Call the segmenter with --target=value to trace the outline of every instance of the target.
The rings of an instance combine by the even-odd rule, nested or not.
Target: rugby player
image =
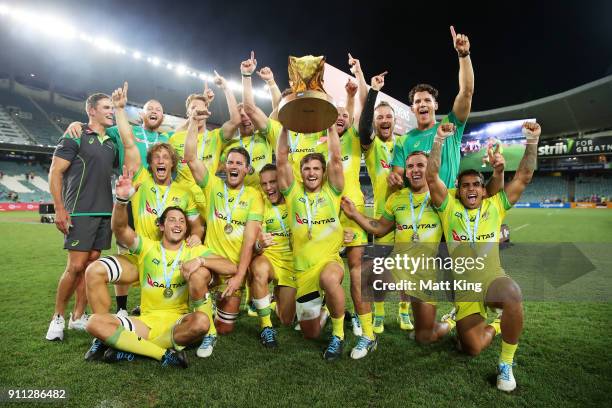
[[[301,159],[300,168],[303,181],[296,181],[289,159],[289,134],[284,129],[278,139],[277,152],[277,169],[278,185],[287,202],[289,225],[291,230],[295,273],[297,278],[296,305],[298,319],[304,338],[317,338],[321,330],[320,322],[323,291],[330,312],[332,323],[332,339],[322,355],[326,360],[331,361],[341,357],[344,345],[344,291],[341,285],[344,273],[343,263],[338,253],[343,241],[343,230],[339,219],[340,201],[344,185],[344,179],[339,140],[335,127],[328,128],[328,143],[329,162],[319,153],[308,154]]]
[[[77,295],[74,309],[70,316],[68,329],[85,330],[87,322],[84,274],[87,265],[99,258],[101,250],[110,248],[111,238],[110,216],[112,209],[112,193],[111,180],[112,170],[117,157],[117,150],[115,145],[105,133],[106,129],[113,125],[113,108],[111,100],[106,94],[96,93],[87,98],[85,106],[89,120],[78,139],[62,136],[54,153],[49,173],[49,185],[54,204],[56,228],[65,235],[64,249],[68,250],[68,259],[66,268],[59,281],[56,296],[54,313],[46,335],[46,340],[63,340],[65,323],[64,316],[65,307],[76,289]]]
[[[185,146],[185,159],[190,170],[206,201],[206,211],[205,216],[208,226],[204,244],[214,253],[227,259],[237,265],[237,273],[228,279],[219,276],[213,284],[222,293],[217,304],[217,314],[215,322],[211,322],[210,328],[196,354],[201,357],[210,357],[217,338],[217,329],[221,335],[232,331],[239,312],[242,288],[253,253],[253,247],[263,219],[263,201],[261,195],[255,188],[243,184],[250,165],[249,153],[243,148],[239,147],[229,150],[225,166],[226,182],[210,171],[197,153],[198,132],[201,125],[210,114],[204,107],[203,110],[193,110],[190,115]]]
[[[249,276],[252,299],[260,321],[260,342],[267,347],[277,347],[276,335],[270,317],[272,311],[268,285],[272,280],[275,284],[274,293],[276,304],[276,313],[282,325],[290,325],[293,321],[295,314],[296,277],[294,272],[291,240],[290,219],[284,196],[279,192],[276,166],[272,164],[266,164],[261,170],[259,174],[261,189],[265,194],[263,225],[255,244],[254,249],[255,255],[251,263]]]
[[[390,192],[387,179],[391,171],[391,162],[395,148],[397,137],[394,133],[395,125],[395,111],[389,103],[382,101],[375,106],[378,94],[384,85],[384,75],[379,75],[372,78],[371,87],[367,94],[359,125],[359,132],[362,147],[365,153],[366,168],[373,187],[374,201],[374,219],[379,218],[383,215],[386,201]],[[378,334],[384,332],[385,306],[383,293],[375,292],[373,331]],[[400,296],[398,315],[401,330],[410,330],[414,328],[410,319],[410,303],[403,291]],[[394,241],[394,229],[382,237],[375,237],[375,248],[378,256],[385,256],[391,251]]]
[[[107,362],[132,361],[135,354],[153,358],[161,362],[163,366],[172,365],[187,368],[187,360],[184,352],[176,350],[201,339],[209,328],[209,320],[206,314],[200,311],[189,313],[189,299],[204,298],[206,291],[204,280],[211,275],[208,267],[232,273],[235,267],[226,259],[207,259],[202,257],[210,256],[210,250],[201,245],[191,248],[186,245],[185,238],[190,234],[186,215],[180,207],[166,207],[160,218],[161,241],[142,237],[129,227],[126,205],[129,200],[133,174],[125,167],[122,175],[116,183],[116,204],[113,210],[112,229],[119,242],[127,246],[138,259],[138,269],[123,269],[114,257],[104,257],[87,269],[88,296],[91,300],[94,313],[90,319],[87,329],[95,338],[85,357],[87,361],[102,359]],[[140,281],[142,314],[138,317],[121,317],[108,313],[110,302],[106,288],[108,282],[127,284]],[[180,263],[196,257],[201,265],[198,272],[185,277],[177,267]]]
[[[393,190],[403,187],[403,177],[406,158],[411,152],[418,150],[430,152],[437,129],[440,124],[449,122],[455,124],[456,132],[446,144],[442,153],[443,160],[440,175],[448,188],[453,188],[459,168],[461,140],[463,133],[471,108],[472,97],[474,90],[474,74],[470,56],[470,43],[468,37],[462,34],[456,34],[453,25],[450,29],[454,47],[457,52],[459,61],[459,91],[455,99],[451,112],[440,122],[436,122],[435,114],[438,107],[438,91],[430,85],[424,84],[419,84],[412,88],[409,94],[409,103],[417,121],[417,127],[411,130],[402,137],[395,147],[392,161],[393,171],[389,174],[388,181]]]
[[[456,292],[454,317],[457,322],[457,332],[461,347],[467,354],[475,356],[488,346],[497,334],[502,334],[502,346],[498,365],[497,388],[503,391],[512,391],[517,387],[512,369],[513,359],[523,324],[522,294],[519,287],[502,269],[499,257],[500,226],[507,211],[516,203],[533,176],[537,160],[537,143],[542,130],[537,123],[525,122],[522,129],[527,142],[525,152],[512,180],[499,193],[486,198],[483,177],[477,170],[466,170],[459,174],[457,196],[451,196],[439,174],[441,155],[445,141],[455,130],[453,124],[447,123],[438,127],[426,172],[432,203],[438,210],[451,257],[468,256],[486,257],[483,270],[465,271],[460,278],[467,281],[482,284],[482,292],[466,290]],[[502,310],[501,320],[496,320],[491,324],[486,324],[487,307]]]

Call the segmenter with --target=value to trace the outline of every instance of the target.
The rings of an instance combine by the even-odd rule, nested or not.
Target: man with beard
[[[435,114],[438,107],[438,91],[429,84],[419,84],[412,88],[409,94],[409,103],[417,121],[417,126],[402,137],[401,142],[397,144],[393,156],[393,172],[389,175],[388,182],[393,190],[403,187],[403,177],[406,158],[412,151],[419,150],[427,152],[431,150],[438,126],[442,123],[451,123],[455,125],[456,132],[453,136],[445,145],[442,154],[442,166],[440,170],[440,176],[448,188],[453,188],[459,170],[461,139],[471,108],[472,97],[474,90],[474,74],[470,57],[470,45],[468,37],[462,34],[456,34],[453,26],[450,27],[454,47],[457,52],[459,60],[459,91],[455,99],[451,112],[440,122],[436,122]]]
[[[241,297],[241,290],[253,252],[253,247],[263,219],[263,203],[260,193],[254,188],[243,184],[250,165],[249,153],[242,147],[231,149],[228,153],[225,165],[226,182],[222,180],[209,170],[197,152],[199,131],[203,127],[210,113],[204,107],[204,110],[193,110],[190,115],[185,146],[185,160],[194,179],[201,190],[206,202],[205,218],[208,223],[205,245],[218,255],[228,259],[237,266],[237,273],[229,279],[216,276],[213,284],[222,293],[217,304],[217,316],[215,322],[211,322],[211,326],[197,352],[198,357],[209,357],[217,340],[217,328],[220,334],[231,333],[238,315]]]
[[[297,284],[293,264],[293,258],[291,242],[291,231],[289,227],[289,215],[284,196],[279,192],[276,166],[272,164],[266,164],[261,170],[259,174],[261,189],[265,195],[263,225],[254,249],[256,255],[253,259],[250,266],[250,285],[252,297],[252,302],[256,309],[260,322],[260,343],[266,347],[277,347],[276,333],[273,328],[270,317],[272,313],[268,285],[271,280],[275,285],[274,293],[276,301],[276,313],[283,325],[290,325],[293,321],[295,313],[295,297]]]
[[[295,272],[297,280],[297,313],[302,333],[305,338],[317,338],[321,330],[320,321],[323,291],[332,322],[332,339],[322,355],[326,360],[331,361],[341,357],[344,345],[344,291],[341,285],[344,273],[343,263],[338,254],[343,241],[343,229],[338,217],[341,196],[344,188],[344,179],[339,140],[335,126],[328,128],[328,146],[329,160],[328,164],[321,153],[312,153],[302,157],[300,165],[302,182],[296,180],[289,159],[289,147],[288,132],[283,130],[278,140],[277,153],[278,183],[281,191],[287,201],[289,226],[291,230]]]
[[[523,128],[526,144],[525,152],[512,180],[497,194],[486,197],[482,174],[475,170],[466,170],[458,175],[456,196],[449,193],[444,182],[440,177],[441,153],[446,139],[456,131],[453,123],[445,123],[438,127],[426,172],[432,202],[439,212],[450,255],[454,259],[463,258],[484,259],[482,267],[468,268],[462,272],[455,270],[462,282],[471,283],[476,290],[468,287],[457,289],[455,295],[455,312],[453,316],[457,323],[457,333],[462,351],[474,356],[490,345],[495,336],[501,332],[502,344],[498,365],[497,388],[508,392],[516,389],[516,382],[512,371],[513,359],[522,330],[523,322],[522,295],[519,286],[502,270],[499,253],[500,227],[506,213],[519,199],[522,193],[531,180],[537,163],[537,144],[542,130],[537,123],[525,122]],[[488,308],[500,310],[504,313],[489,325],[486,321]]]
[[[98,261],[108,267],[102,270],[91,268],[87,270],[88,291],[94,312],[87,327],[88,332],[96,337],[85,356],[86,361],[102,359],[107,362],[133,361],[136,354],[156,359],[164,366],[187,367],[186,355],[180,349],[202,338],[209,328],[209,318],[201,311],[189,312],[188,298],[204,298],[206,294],[205,278],[210,276],[209,267],[231,273],[235,267],[225,259],[208,259],[200,257],[210,255],[210,250],[200,245],[193,248],[188,248],[184,239],[190,234],[186,214],[178,207],[166,207],[160,218],[161,240],[152,240],[139,235],[129,227],[126,207],[132,186],[132,173],[125,168],[116,185],[116,204],[113,210],[112,227],[118,241],[127,246],[138,259],[138,269],[123,269],[108,258]],[[142,295],[142,314],[138,317],[120,317],[107,313],[110,302],[106,288],[107,282],[133,283],[140,280]],[[183,276],[177,267],[180,263],[197,257],[201,266],[198,272]]]
[[[46,335],[47,340],[63,340],[65,323],[64,316],[65,307],[75,291],[77,291],[76,303],[68,325],[69,329],[85,330],[87,323],[84,273],[87,265],[99,257],[102,250],[110,248],[111,240],[110,216],[112,209],[112,193],[111,180],[112,170],[117,157],[117,151],[115,145],[105,133],[106,129],[113,125],[113,106],[110,98],[104,94],[98,93],[88,96],[85,106],[89,121],[79,138],[62,137],[54,153],[49,173],[49,188],[54,201],[56,226],[65,236],[64,249],[68,250],[68,259],[66,268],[59,281],[56,296],[54,313]]]

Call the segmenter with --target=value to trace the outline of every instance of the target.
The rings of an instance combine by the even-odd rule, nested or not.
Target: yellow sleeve
[[[132,181],[132,185],[136,187],[137,186],[148,180],[153,180],[151,173],[143,166],[141,165],[134,175]]]
[[[198,215],[199,213],[195,200],[194,193],[190,190],[185,190],[185,194],[187,195],[187,206],[185,210],[186,214],[189,216]]]
[[[251,190],[250,192],[252,196],[248,214],[247,221],[257,221],[262,222],[263,220],[264,208],[264,204],[263,199],[260,193],[255,189],[251,187],[246,187]]]
[[[384,209],[382,215],[384,218],[390,221],[394,221],[395,217],[393,207],[393,203],[395,199],[398,194],[398,192],[394,192],[396,193],[391,194],[386,201]]]
[[[138,245],[137,245],[136,249],[130,251],[131,254],[137,255],[139,264],[143,260],[147,253],[152,249],[154,245],[157,241],[153,241],[146,237],[138,235],[137,237],[138,241]]]
[[[277,141],[278,143],[278,138],[282,129],[282,125],[277,121],[269,118],[267,127],[265,131],[265,135],[274,152],[276,151]]]

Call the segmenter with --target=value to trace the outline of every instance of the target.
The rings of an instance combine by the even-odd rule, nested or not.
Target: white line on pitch
[[[514,229],[514,231],[517,231],[523,228],[528,226],[530,224],[526,224],[522,225]]]

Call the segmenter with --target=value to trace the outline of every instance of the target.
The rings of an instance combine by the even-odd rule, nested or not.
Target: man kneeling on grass
[[[189,248],[184,241],[189,235],[189,226],[185,212],[177,207],[167,207],[159,219],[159,227],[162,235],[161,242],[139,236],[128,226],[127,206],[133,176],[124,167],[124,173],[116,183],[116,204],[113,210],[111,224],[118,241],[125,245],[138,259],[138,271],[126,268],[113,257],[104,257],[90,266],[86,273],[87,292],[94,312],[87,326],[87,331],[96,337],[85,357],[87,361],[102,359],[107,362],[114,362],[123,360],[132,361],[136,354],[153,358],[161,362],[163,367],[171,365],[186,368],[188,363],[185,352],[180,350],[185,346],[201,340],[210,327],[212,307],[208,294],[208,285],[211,279],[211,271],[221,274],[233,275],[236,271],[235,265],[220,257],[209,257],[210,251],[201,245]],[[109,313],[110,301],[106,287],[108,283],[130,284],[138,281],[141,287],[141,315],[137,317],[119,317]],[[179,268],[180,264],[194,259],[189,268]]]

